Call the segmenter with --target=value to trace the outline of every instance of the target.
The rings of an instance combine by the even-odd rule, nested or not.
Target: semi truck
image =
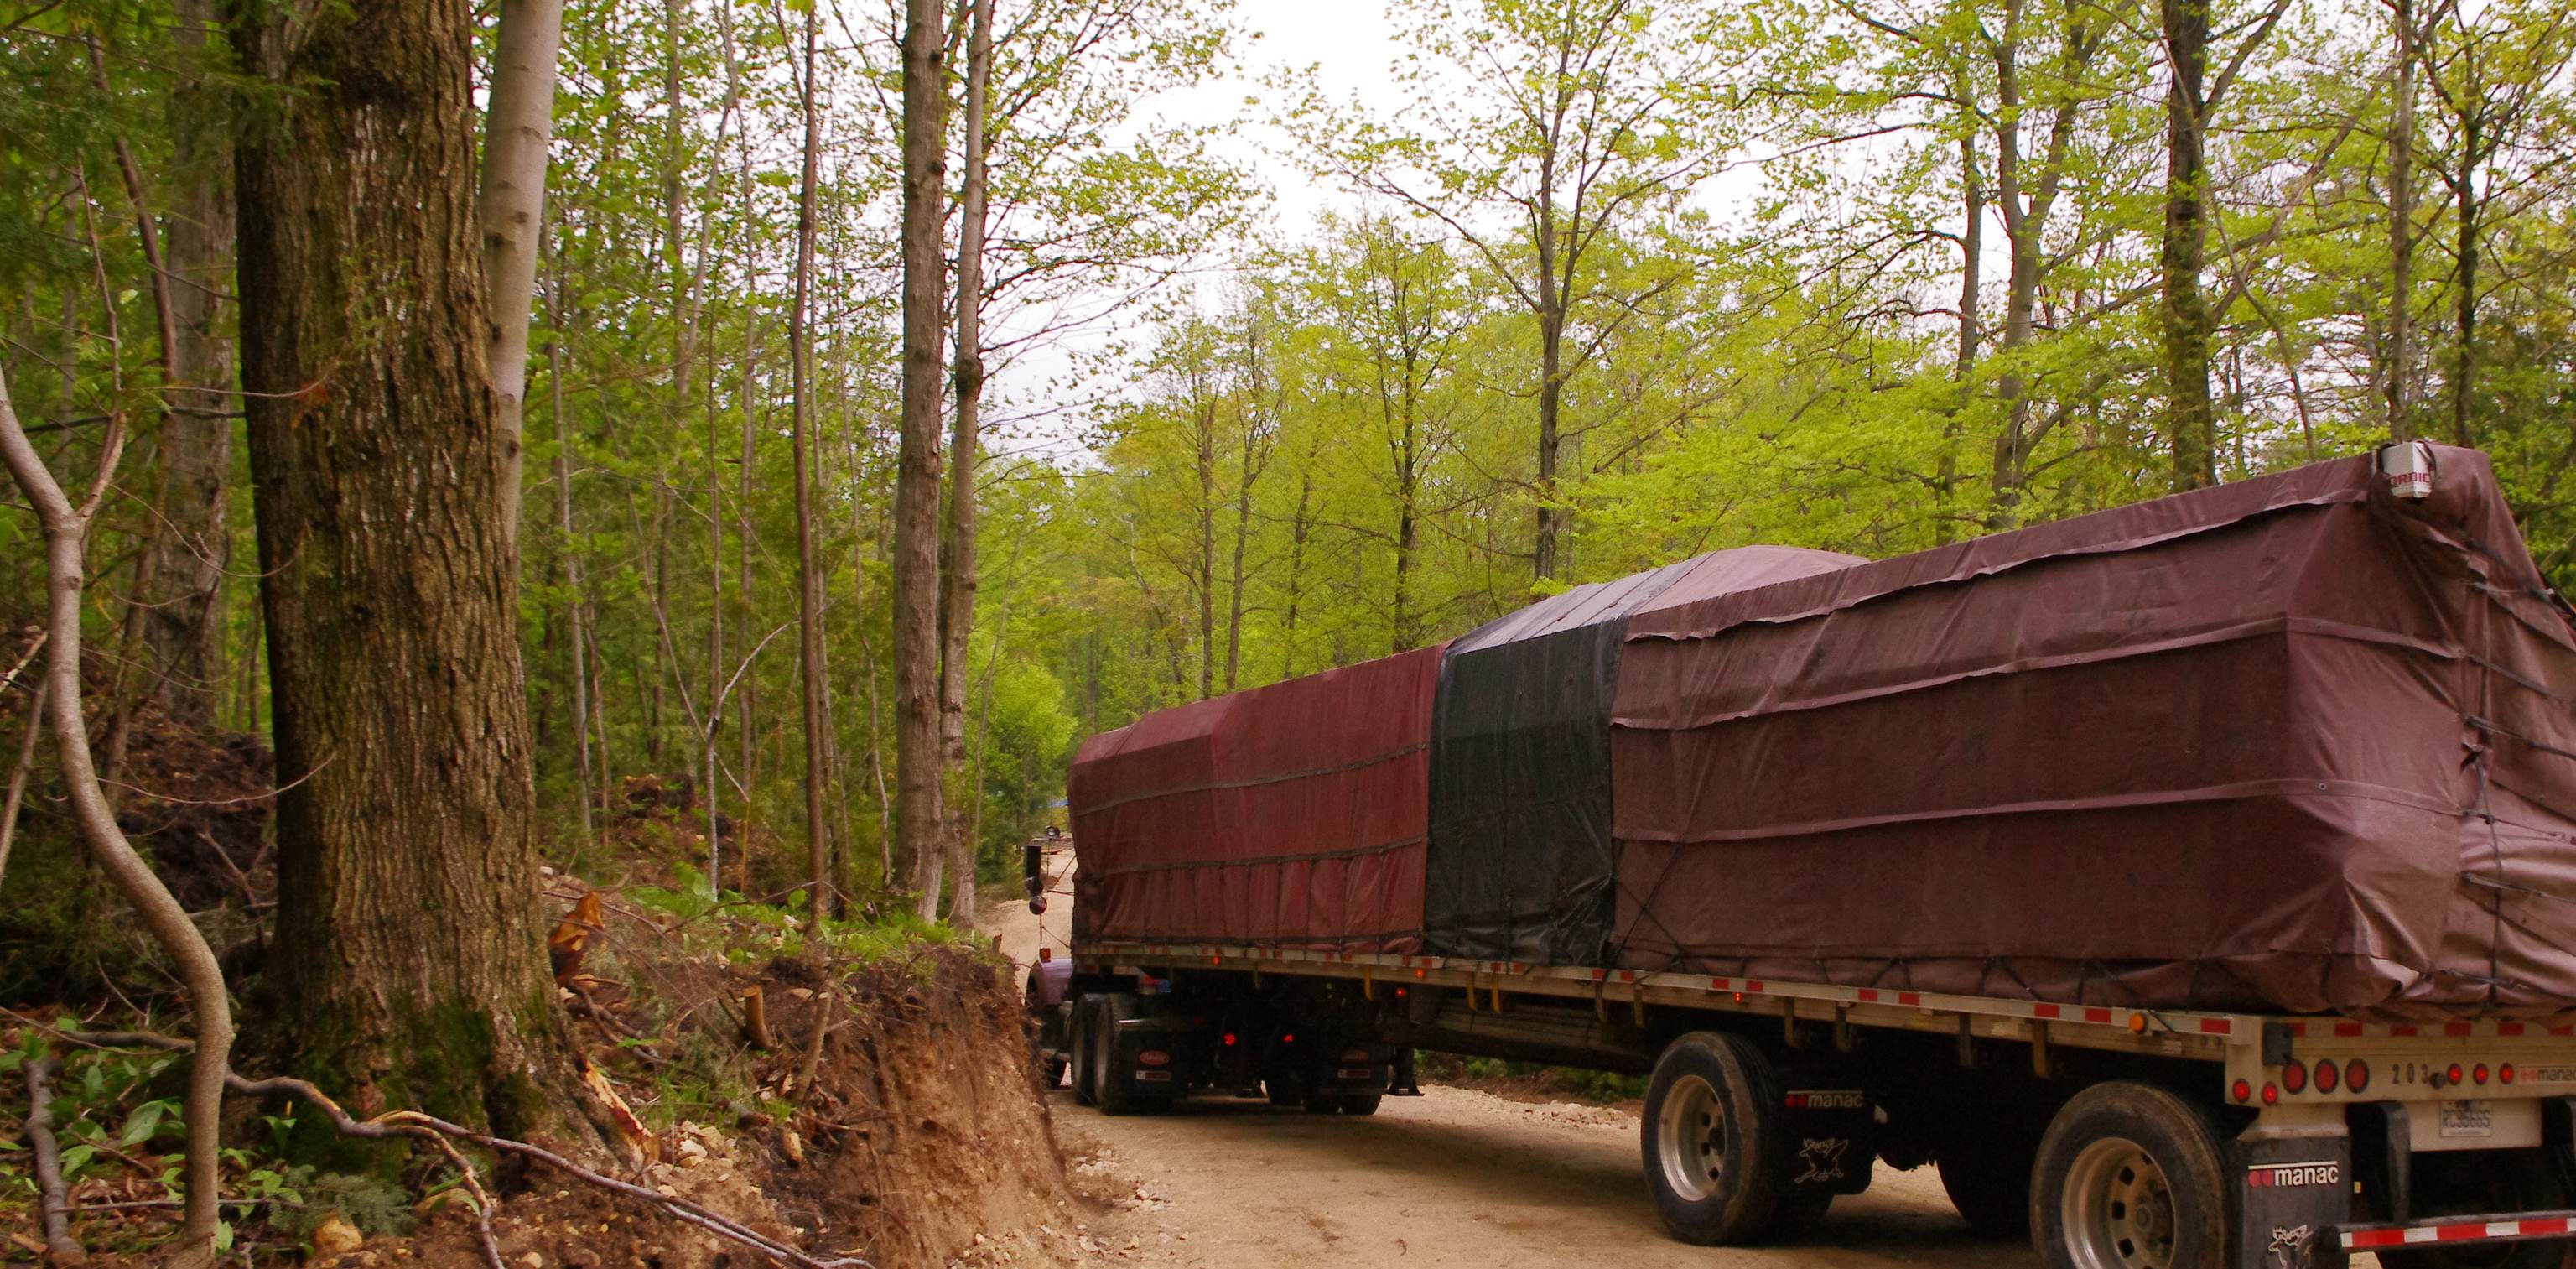
[[[2312,1269],[2370,1251],[2393,1269],[2566,1266],[2576,1217],[2576,620],[2531,560],[2483,454],[2417,443],[1877,562],[1823,552],[1739,547],[1551,597],[1444,644],[1153,713],[1084,742],[1067,781],[1077,863],[1072,941],[1029,985],[1077,1099],[1115,1115],[1165,1110],[1190,1095],[1253,1095],[1320,1114],[1372,1115],[1411,1049],[1647,1075],[1640,1131],[1644,1190],[1673,1237],[1712,1246],[1831,1235],[1831,1205],[1870,1186],[1876,1165],[1934,1168],[1961,1216],[1978,1229],[2026,1236],[2061,1269]]]

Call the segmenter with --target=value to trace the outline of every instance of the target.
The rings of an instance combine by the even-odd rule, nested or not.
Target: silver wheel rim
[[[2124,1138],[2106,1137],[2088,1144],[2075,1159],[2061,1192],[2062,1222],[2073,1264],[2080,1269],[2173,1269],[2178,1225],[2173,1194],[2163,1170],[2144,1148]]]
[[[1668,1188],[1687,1202],[1707,1201],[1717,1193],[1726,1169],[1725,1144],[1726,1115],[1722,1099],[1707,1080],[1697,1075],[1681,1075],[1666,1091],[1658,1116],[1658,1151],[1660,1165]]]

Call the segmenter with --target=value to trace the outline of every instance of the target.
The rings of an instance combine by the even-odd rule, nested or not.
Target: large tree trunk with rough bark
[[[938,623],[943,329],[946,87],[944,81],[945,23],[940,0],[906,0],[902,45],[902,382],[892,570],[898,869],[909,863],[924,919],[936,917],[942,850],[938,663],[940,655]]]
[[[575,1083],[542,945],[528,727],[517,625],[516,562],[503,505],[506,455],[487,363],[471,91],[474,13],[465,0],[324,8],[289,34],[253,6],[235,10],[234,38],[249,72],[295,91],[240,138],[242,359],[278,764],[278,937],[270,963],[281,1004],[266,1013],[303,1073],[363,1114],[401,1104],[516,1136],[558,1125]]]

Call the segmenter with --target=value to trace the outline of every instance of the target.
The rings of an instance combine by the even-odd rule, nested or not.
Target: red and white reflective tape
[[[2576,1236],[2576,1215],[2561,1214],[2504,1219],[2433,1222],[2406,1225],[2348,1228],[2341,1231],[2341,1247],[2348,1252],[2420,1245],[2499,1241]]]

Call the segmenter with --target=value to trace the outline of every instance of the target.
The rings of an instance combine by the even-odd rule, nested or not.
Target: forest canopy
[[[1050,820],[1073,744],[1148,709],[1430,643],[1557,588],[1756,541],[1884,556],[2421,436],[2489,449],[2546,571],[2576,580],[2575,22],[2540,0],[1882,0],[1695,6],[1652,0],[1404,0],[1391,10],[1398,61],[1363,94],[1261,56],[1258,5],[1002,0],[990,10],[974,274],[961,295],[972,5],[945,18],[940,325],[981,318],[971,569],[945,783],[986,864]],[[692,786],[726,888],[771,893],[801,881],[810,826],[852,896],[916,887],[896,821],[896,498],[904,405],[902,12],[871,5],[618,0],[566,6],[527,356],[516,600],[541,832],[575,858],[640,778]],[[91,535],[90,637],[128,665],[110,692],[255,735],[273,720],[234,355],[230,138],[305,90],[255,72],[198,3],[80,0],[0,16],[0,283],[15,404],[58,470],[86,470],[113,414],[133,419],[132,451]],[[31,615],[43,581],[33,519],[0,514],[7,591]],[[1221,115],[1160,104],[1248,82],[1258,90]],[[798,642],[811,632],[821,690],[805,714]],[[820,796],[805,800],[807,716],[817,721]],[[488,13],[475,34],[479,108],[495,39]],[[800,627],[800,536],[810,543],[812,620]]]

